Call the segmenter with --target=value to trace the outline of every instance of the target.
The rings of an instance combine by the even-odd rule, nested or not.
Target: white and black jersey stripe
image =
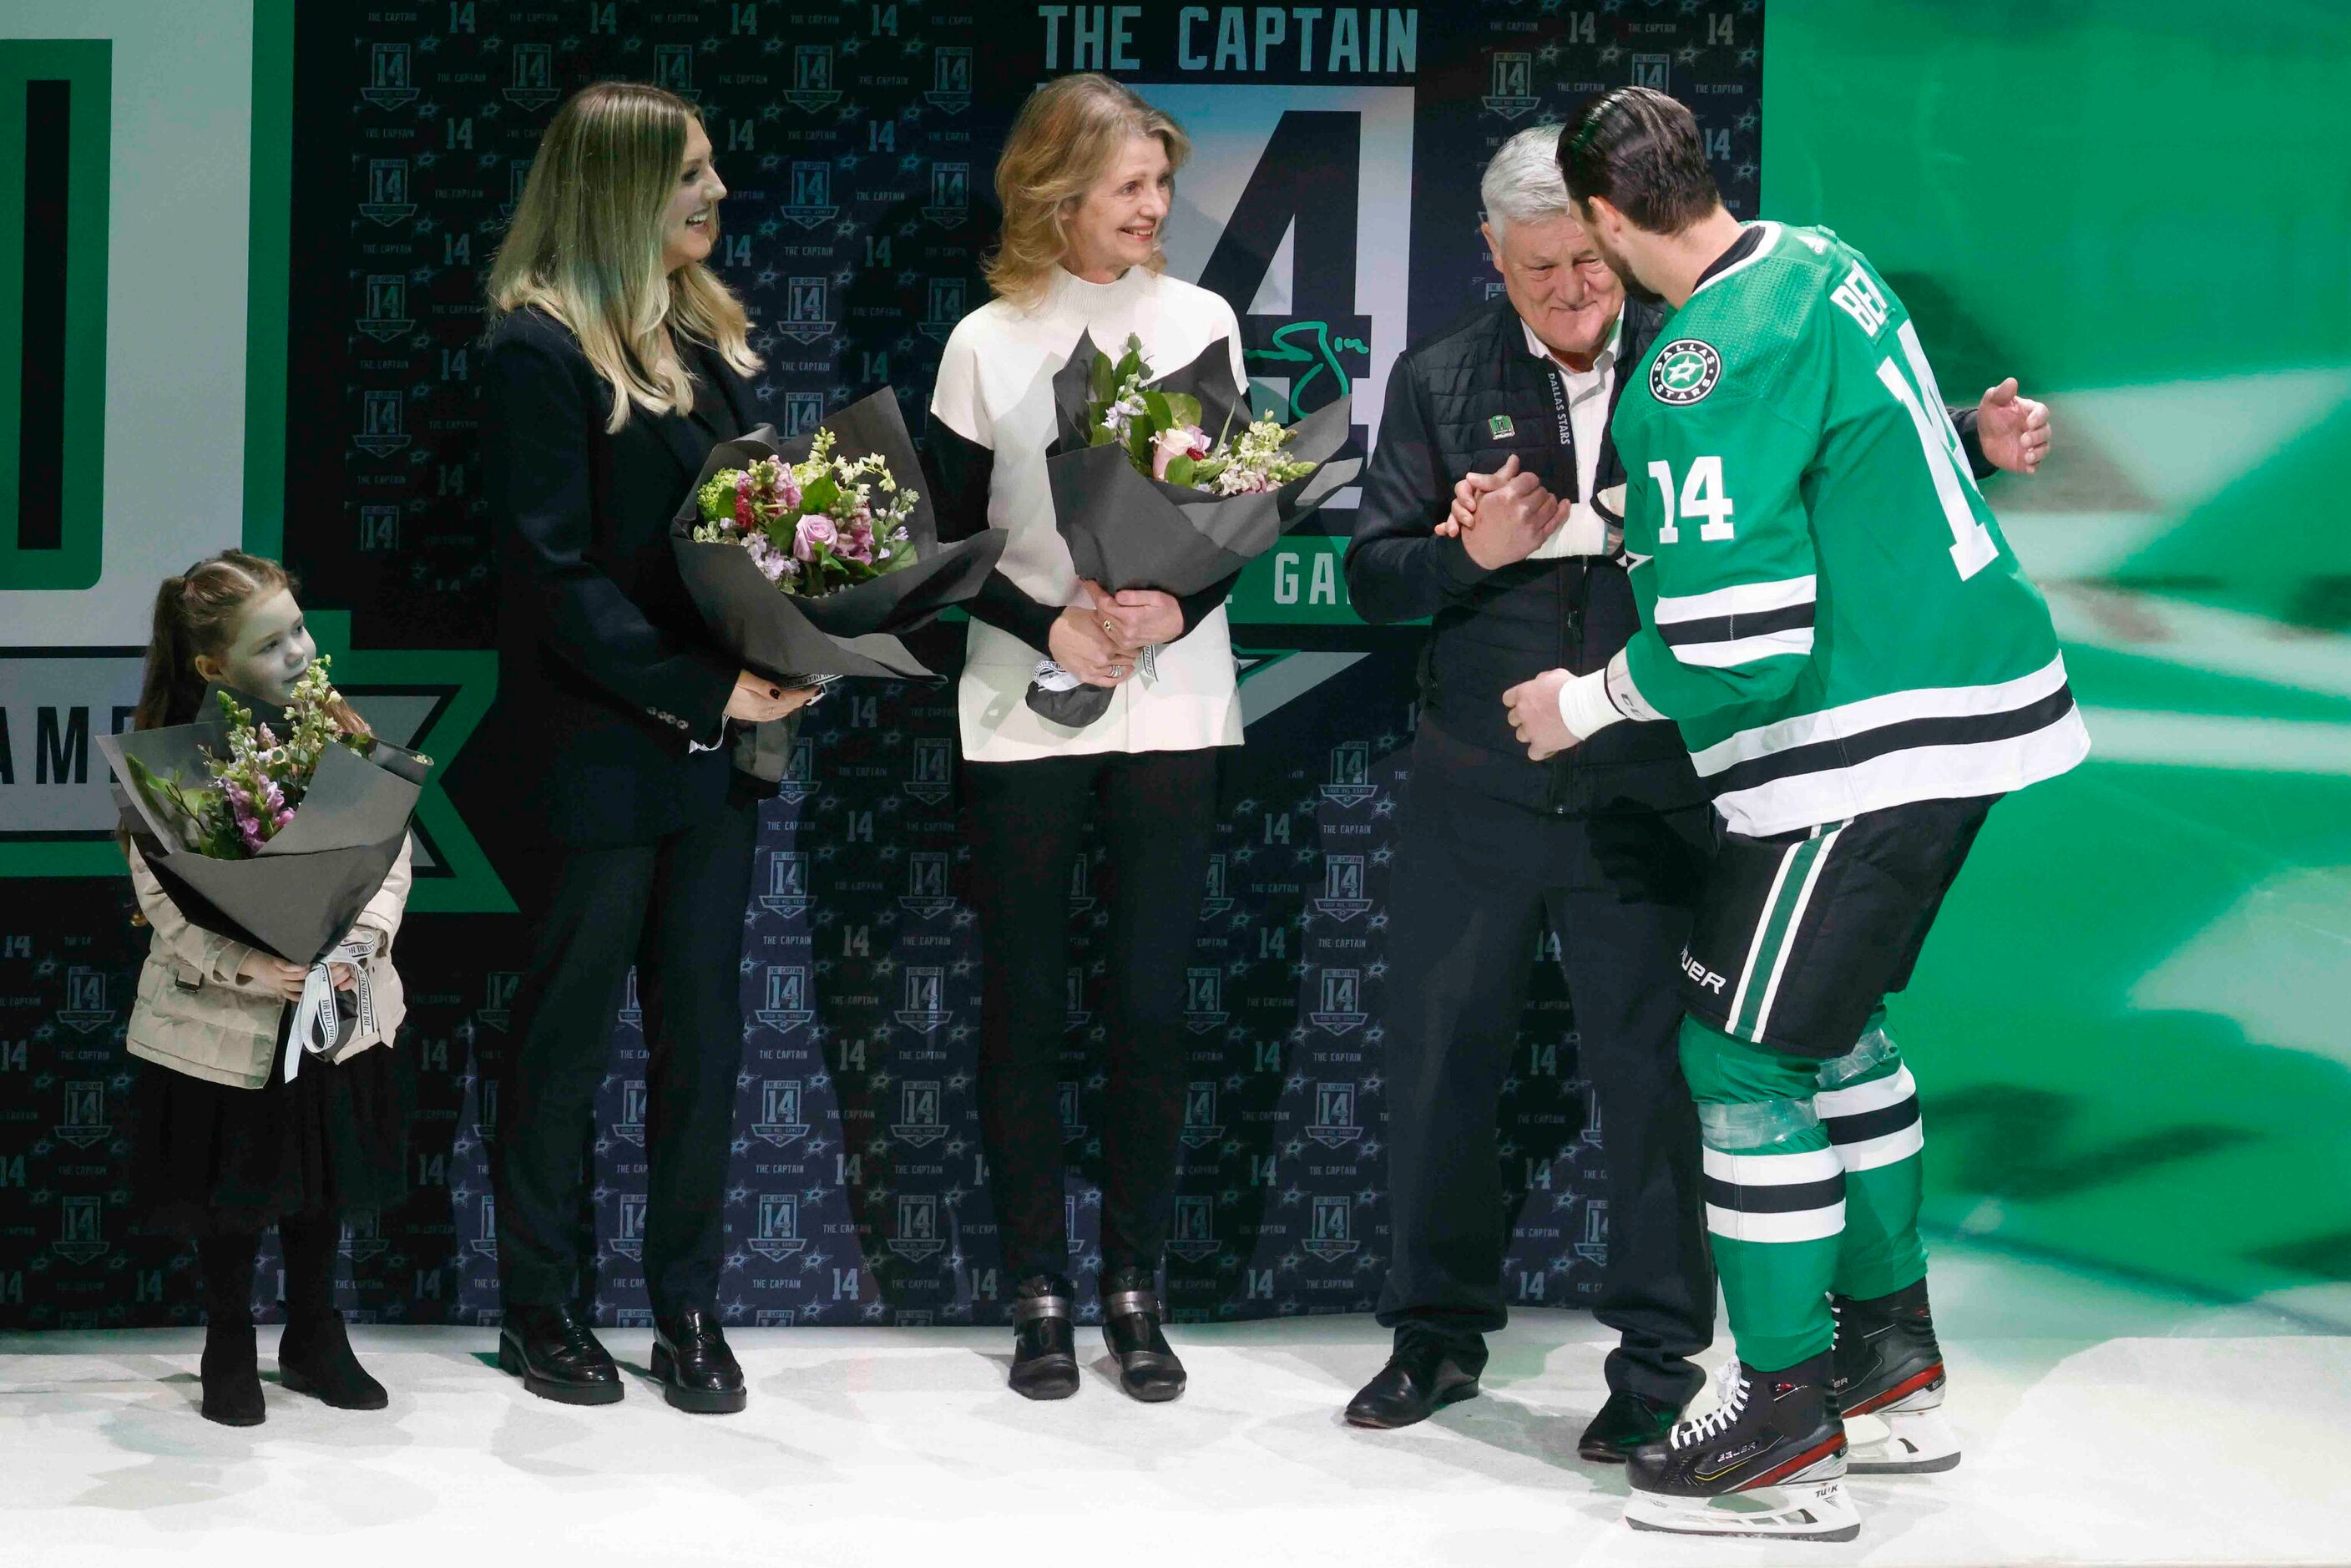
[[[1814,1241],[1840,1234],[1844,1225],[1845,1169],[1834,1148],[1770,1155],[1727,1153],[1709,1147],[1704,1149],[1702,1186],[1708,1231],[1724,1239],[1760,1242]]]
[[[1659,596],[1652,611],[1656,632],[1677,661],[1687,665],[1712,668],[1737,667],[1778,655],[1809,656],[1813,647],[1817,578],[1809,576],[1727,587],[1694,596]]]
[[[2087,754],[2089,740],[2068,685],[2062,655],[2030,675],[1992,685],[1903,690],[1744,730],[1693,754],[1693,762],[1731,831],[1761,838],[1919,800],[2000,795],[2065,771]]]

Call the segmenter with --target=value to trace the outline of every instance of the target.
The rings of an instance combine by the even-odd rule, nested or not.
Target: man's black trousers
[[[969,896],[977,912],[983,952],[983,1002],[977,1098],[1005,1265],[1014,1281],[1070,1273],[1063,1195],[1066,1159],[1058,1092],[1068,1017],[1069,922],[1072,865],[1089,817],[1101,825],[1107,922],[1100,950],[1107,965],[1105,1085],[1101,1104],[1104,1273],[1130,1265],[1156,1270],[1172,1212],[1187,1060],[1182,1009],[1216,818],[1217,751],[1197,749],[1051,757],[1002,763],[966,762],[963,771],[972,853]]]
[[[1547,921],[1559,938],[1578,1035],[1578,1073],[1594,1086],[1604,1156],[1607,1256],[1594,1316],[1622,1335],[1605,1367],[1610,1388],[1679,1406],[1704,1380],[1688,1359],[1711,1343],[1716,1285],[1703,1225],[1698,1131],[1677,1063],[1677,963],[1712,843],[1708,808],[1557,819],[1469,792],[1417,768],[1411,781],[1392,892],[1387,1011],[1392,1264],[1377,1315],[1391,1329],[1416,1323],[1465,1342],[1501,1327],[1508,1317],[1499,1276],[1511,1220],[1498,1155],[1498,1114],[1505,1081],[1511,1073],[1539,938]]]
[[[534,955],[515,997],[493,1162],[503,1301],[507,1307],[585,1301],[592,1293],[592,1115],[596,1092],[611,1067],[611,1040],[628,969],[634,964],[648,1057],[644,1137],[649,1159],[643,1260],[649,1297],[657,1314],[716,1309],[724,1244],[724,1203],[743,1041],[740,956],[758,818],[756,802],[732,800],[709,809],[691,827],[651,843],[559,851],[521,865],[515,894],[535,933]]]

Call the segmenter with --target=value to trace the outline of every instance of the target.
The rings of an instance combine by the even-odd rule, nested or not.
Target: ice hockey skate
[[[1843,1489],[1846,1444],[1831,1390],[1832,1357],[1825,1353],[1782,1372],[1762,1375],[1734,1357],[1717,1376],[1718,1407],[1697,1419],[1677,1424],[1665,1440],[1642,1446],[1627,1461],[1631,1488],[1625,1519],[1637,1531],[1843,1542],[1858,1536],[1859,1520]]]
[[[1940,1413],[1946,1385],[1945,1370],[1935,1334],[1924,1281],[1871,1301],[1833,1295],[1831,1304],[1838,1326],[1834,1354],[1836,1401],[1845,1418],[1865,1417],[1849,1431],[1848,1471],[1856,1474],[1912,1474],[1947,1471],[1957,1467],[1961,1455],[1957,1439]]]

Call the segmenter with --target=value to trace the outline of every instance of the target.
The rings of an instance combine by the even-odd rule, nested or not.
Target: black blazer
[[[481,360],[483,470],[501,569],[499,691],[482,752],[497,771],[496,788],[525,796],[524,832],[541,827],[559,843],[581,848],[650,841],[683,828],[734,789],[727,747],[690,753],[689,742],[720,743],[738,664],[711,640],[675,570],[667,528],[714,444],[752,427],[755,403],[749,384],[717,354],[695,345],[689,365],[725,406],[700,402],[690,415],[651,415],[637,408],[618,434],[605,432],[611,392],[567,328],[534,308],[505,315],[487,332]]]

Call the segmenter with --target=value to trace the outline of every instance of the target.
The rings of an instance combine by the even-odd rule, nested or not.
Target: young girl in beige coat
[[[407,846],[354,926],[375,950],[366,962],[374,1028],[359,1029],[354,1019],[331,1054],[306,1059],[293,1082],[282,1081],[292,1002],[302,994],[305,968],[192,924],[160,885],[136,847],[125,843],[140,916],[153,933],[127,1032],[128,1051],[143,1063],[135,1090],[134,1193],[151,1222],[195,1239],[208,1322],[201,1370],[204,1416],[225,1425],[253,1426],[265,1418],[251,1305],[259,1233],[274,1222],[283,1240],[286,1323],[278,1352],[281,1385],[341,1408],[376,1409],[389,1403],[384,1389],[356,1362],[332,1294],[343,1218],[381,1208],[403,1197],[409,1083],[390,1045],[405,1010],[391,954],[412,877]],[[136,728],[192,723],[208,684],[279,706],[316,654],[287,574],[276,562],[229,550],[165,581],[158,592]],[[338,988],[350,989],[357,976],[334,965]],[[355,733],[366,726],[348,708],[339,716]]]

